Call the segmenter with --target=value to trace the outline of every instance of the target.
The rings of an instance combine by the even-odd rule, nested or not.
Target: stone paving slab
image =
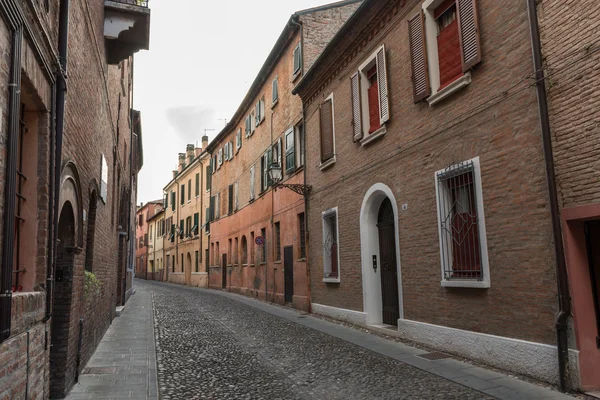
[[[79,382],[73,388],[66,400],[88,400],[137,399],[158,400],[153,313],[151,292],[139,290],[135,296],[130,297],[120,317],[115,318],[86,367],[116,367],[115,373],[105,374],[88,374],[80,375]]]
[[[576,398],[545,387],[538,386],[498,372],[492,371],[459,361],[451,359],[431,360],[424,359],[416,356],[427,352],[404,344],[392,341],[357,330],[312,317],[300,314],[297,310],[289,309],[273,305],[248,297],[224,291],[185,287],[185,290],[193,290],[212,295],[226,297],[289,321],[311,328],[354,344],[374,352],[399,361],[499,399],[511,400],[516,399],[571,399]],[[165,283],[160,283],[156,285],[176,287],[181,286]]]

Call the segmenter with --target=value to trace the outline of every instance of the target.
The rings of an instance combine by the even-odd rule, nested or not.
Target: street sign
[[[264,237],[260,236],[257,236],[255,239],[255,243],[260,246],[261,244],[262,246],[265,242],[265,241]]]

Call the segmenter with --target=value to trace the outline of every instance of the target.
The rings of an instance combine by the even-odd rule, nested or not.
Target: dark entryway
[[[293,260],[293,246],[284,247],[284,290],[285,302],[291,303],[293,299],[293,290],[294,286],[293,281],[293,269],[294,265]]]
[[[73,288],[75,237],[75,223],[74,212],[71,205],[68,201],[63,207],[60,216],[58,227],[58,238],[55,277],[55,286],[53,300],[53,310],[51,330],[50,369],[50,398],[63,398],[74,383],[76,366],[72,351],[70,351],[69,334]]]
[[[224,254],[222,256],[222,288],[226,288],[227,282],[227,256],[228,255]]]
[[[382,296],[383,324],[396,325],[399,318],[398,284],[396,255],[395,242],[395,221],[393,209],[390,201],[387,197],[381,204],[378,215],[378,223],[380,262],[380,269]]]
[[[596,334],[596,347],[600,349],[600,221],[591,221],[585,223],[585,231],[587,252],[589,265],[590,279],[592,290],[597,329]]]

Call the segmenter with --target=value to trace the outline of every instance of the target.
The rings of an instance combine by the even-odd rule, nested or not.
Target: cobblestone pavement
[[[432,374],[299,324],[282,319],[232,299],[211,292],[177,286],[137,281],[138,290],[150,290],[153,294],[160,399],[410,399],[491,399],[494,398]]]

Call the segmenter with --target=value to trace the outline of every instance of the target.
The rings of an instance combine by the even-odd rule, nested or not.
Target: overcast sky
[[[224,127],[225,119],[230,120],[291,15],[296,11],[333,2],[336,0],[149,0],[151,11],[151,26],[150,50],[135,54],[134,107],[142,112],[144,164],[139,176],[138,203],[162,198],[162,189],[172,177],[172,170],[176,169],[178,153],[185,152],[185,144],[200,142],[205,129],[214,129],[207,132],[211,140]]]

